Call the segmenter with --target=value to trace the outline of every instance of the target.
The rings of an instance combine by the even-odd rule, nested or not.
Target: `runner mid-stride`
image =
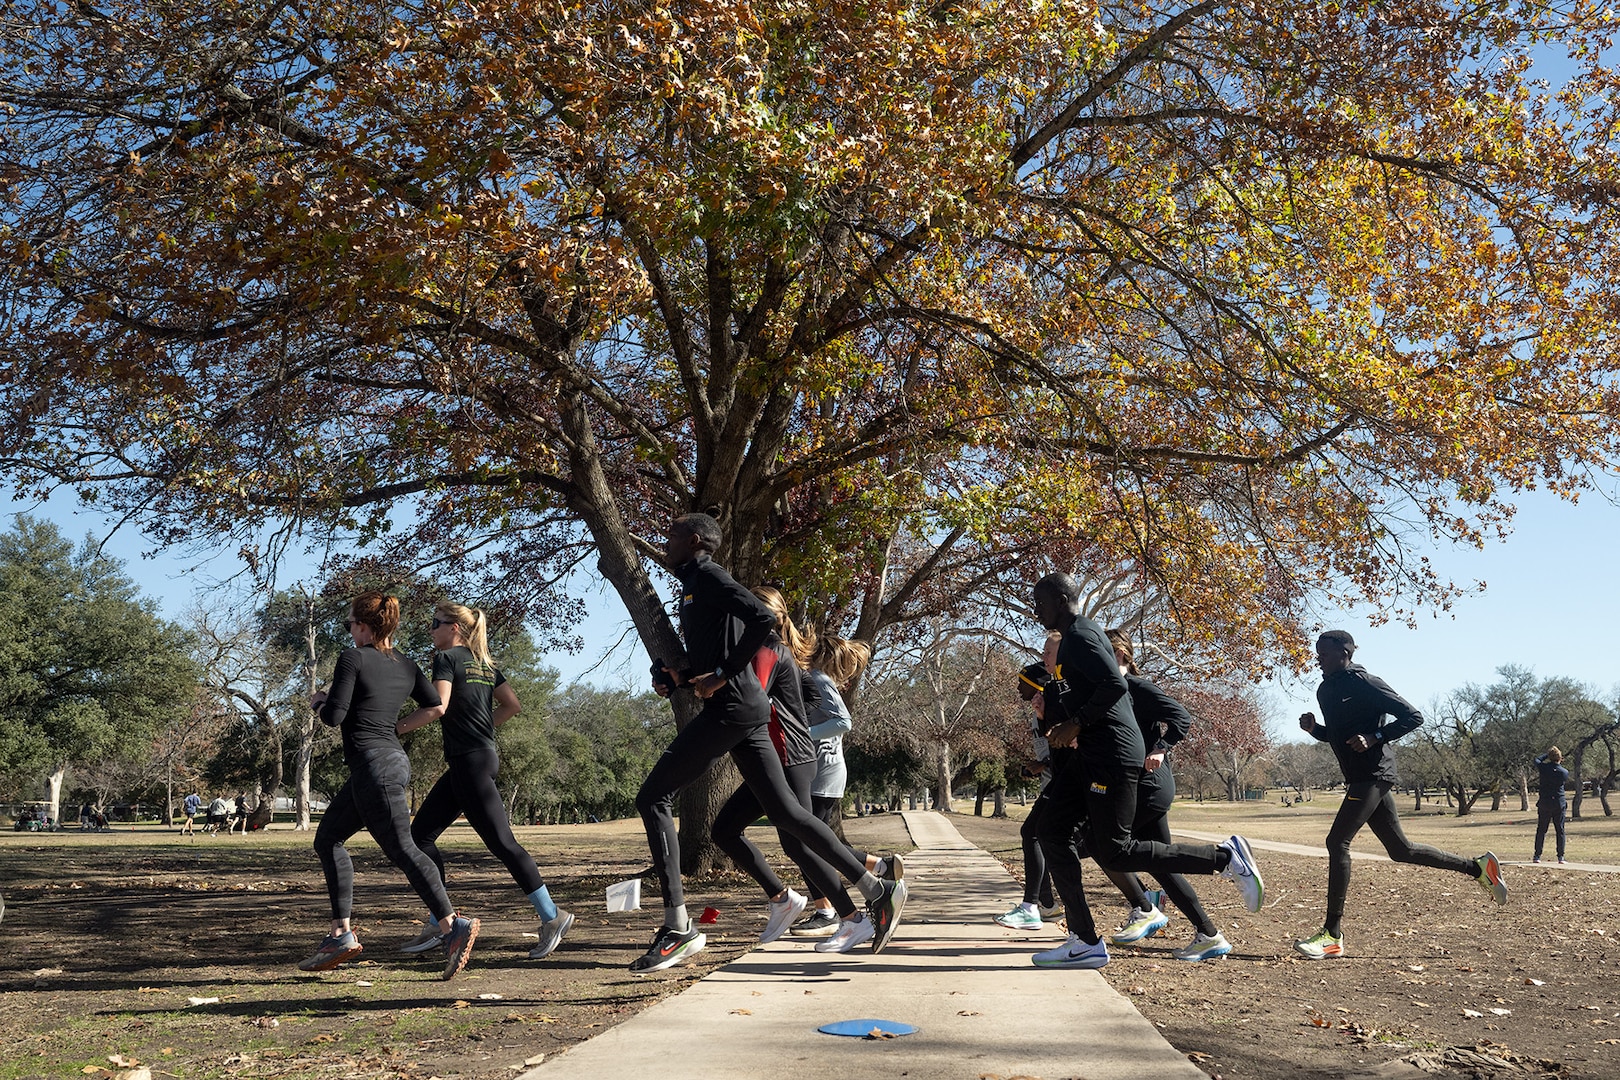
[[[1348,631],[1332,630],[1319,636],[1315,649],[1323,680],[1316,694],[1324,722],[1308,712],[1299,717],[1300,728],[1334,750],[1346,782],[1345,797],[1326,838],[1329,860],[1327,908],[1323,926],[1310,938],[1294,943],[1296,952],[1313,959],[1343,956],[1342,918],[1351,871],[1350,842],[1363,826],[1369,824],[1392,860],[1457,872],[1475,879],[1501,905],[1508,901],[1497,857],[1490,851],[1473,860],[1426,845],[1412,843],[1401,829],[1392,792],[1396,777],[1395,754],[1390,744],[1422,724],[1421,713],[1363,667],[1351,661],[1356,645]]]

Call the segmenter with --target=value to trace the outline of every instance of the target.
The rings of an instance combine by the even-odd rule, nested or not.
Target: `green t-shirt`
[[[492,716],[494,689],[507,681],[498,669],[480,664],[466,646],[455,646],[434,655],[431,678],[434,682],[447,681],[452,684],[446,711],[441,721],[444,754],[449,758],[481,750],[495,750],[495,729]]]

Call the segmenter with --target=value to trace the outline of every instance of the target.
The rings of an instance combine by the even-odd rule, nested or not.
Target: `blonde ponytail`
[[[442,621],[453,622],[457,627],[463,643],[480,665],[491,669],[495,667],[487,642],[487,616],[482,609],[471,608],[448,602],[442,602],[434,608],[435,616]]]

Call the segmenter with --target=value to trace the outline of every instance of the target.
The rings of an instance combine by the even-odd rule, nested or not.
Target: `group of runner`
[[[846,952],[866,942],[878,953],[895,933],[908,895],[902,857],[867,854],[840,840],[829,824],[844,794],[841,740],[851,723],[840,694],[860,673],[869,655],[863,645],[799,630],[774,588],[746,589],[713,560],[724,539],[716,519],[697,513],[678,516],[668,528],[664,563],[680,584],[679,620],[688,664],[675,668],[655,660],[652,686],[662,696],[689,689],[700,705],[653,767],[636,797],[664,904],[661,926],[631,972],[657,971],[690,959],[706,942],[686,908],[672,801],[682,788],[728,754],[743,779],[714,822],[714,839],[760,886],[770,906],[762,943],[787,934],[818,938],[817,951]],[[352,925],[352,865],[344,843],[364,827],[406,877],[429,913],[421,934],[400,947],[406,954],[442,949],[446,980],[467,965],[481,922],[458,913],[449,898],[436,838],[462,813],[508,870],[540,920],[534,959],[551,954],[575,921],[551,899],[531,856],[516,842],[498,789],[495,729],[520,711],[518,700],[489,656],[484,613],[448,602],[434,609],[432,679],[391,647],[400,619],[397,599],[373,592],[355,598],[345,624],[354,644],[339,656],[331,687],[310,700],[323,722],[340,728],[349,778],[328,807],[314,838],[332,904],[330,931],[301,969],[325,971],[361,954]],[[1236,885],[1248,911],[1260,910],[1265,886],[1250,843],[1235,835],[1215,845],[1172,842],[1167,819],[1175,788],[1167,757],[1193,720],[1178,702],[1136,673],[1128,635],[1106,631],[1082,612],[1080,583],[1067,574],[1050,574],[1033,587],[1033,613],[1049,633],[1044,663],[1023,672],[1049,779],[1024,825],[1025,900],[995,921],[1016,929],[1033,929],[1059,904],[1069,929],[1066,941],[1031,958],[1041,968],[1099,968],[1109,959],[1083,890],[1082,857],[1090,856],[1132,905],[1128,921],[1110,936],[1116,944],[1140,941],[1168,925],[1157,898],[1167,898],[1191,921],[1196,934],[1175,958],[1200,962],[1232,951],[1184,875],[1224,876]],[[1493,853],[1471,860],[1406,840],[1394,808],[1392,742],[1421,723],[1419,712],[1351,659],[1356,645],[1344,631],[1329,631],[1317,642],[1323,722],[1305,713],[1300,727],[1332,746],[1346,778],[1347,796],[1330,831],[1327,913],[1322,928],[1294,948],[1314,959],[1343,955],[1342,921],[1353,835],[1369,824],[1394,859],[1468,874],[1503,904],[1507,894]],[[448,765],[412,821],[408,806],[409,764],[399,736],[438,720]],[[777,828],[784,851],[803,873],[809,897],[784,884],[745,833],[761,813]],[[1153,875],[1163,891],[1149,895],[1140,874]],[[418,707],[401,720],[407,699]]]
[[[1134,944],[1168,925],[1157,898],[1168,898],[1195,927],[1193,940],[1171,954],[1179,960],[1200,961],[1228,954],[1232,946],[1214,925],[1184,874],[1218,874],[1234,880],[1249,911],[1258,911],[1265,887],[1250,844],[1239,835],[1213,846],[1171,843],[1167,815],[1175,792],[1168,751],[1188,733],[1192,718],[1172,697],[1136,673],[1129,636],[1119,630],[1106,631],[1080,611],[1080,585],[1069,575],[1055,574],[1038,581],[1033,595],[1035,615],[1050,632],[1043,663],[1023,669],[1020,689],[1035,711],[1036,751],[1049,778],[1023,826],[1026,889],[1022,902],[994,920],[1013,929],[1036,929],[1053,908],[1046,878],[1060,897],[1070,936],[1062,945],[1032,957],[1038,967],[1100,968],[1108,962],[1107,947],[1098,933],[1080,886],[1080,855],[1088,854],[1132,905],[1125,923],[1109,936],[1115,944]],[[1396,771],[1391,743],[1420,726],[1422,714],[1354,660],[1355,642],[1349,633],[1335,629],[1319,636],[1315,653],[1324,678],[1316,696],[1324,718],[1302,714],[1300,728],[1333,749],[1346,781],[1346,796],[1328,833],[1329,872],[1326,914],[1320,930],[1293,945],[1296,953],[1312,959],[1344,956],[1342,921],[1351,868],[1350,843],[1363,826],[1370,826],[1393,860],[1461,873],[1477,881],[1499,905],[1508,900],[1499,862],[1491,851],[1472,859],[1409,841],[1400,826],[1392,794]],[[1137,872],[1152,874],[1162,888],[1156,896],[1148,894]]]

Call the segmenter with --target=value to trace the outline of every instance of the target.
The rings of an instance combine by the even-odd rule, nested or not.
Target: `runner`
[[[1071,575],[1058,573],[1041,578],[1033,590],[1034,614],[1047,629],[1061,631],[1055,679],[1049,690],[1047,723],[1052,726],[1053,697],[1064,721],[1078,725],[1076,756],[1052,782],[1050,805],[1038,833],[1056,889],[1064,905],[1070,936],[1064,944],[1031,957],[1037,967],[1101,968],[1109,960],[1084,895],[1079,850],[1082,834],[1087,852],[1105,869],[1124,872],[1221,874],[1235,881],[1250,912],[1260,909],[1264,886],[1247,842],[1236,835],[1218,845],[1171,844],[1134,838],[1131,833],[1137,810],[1137,788],[1147,750],[1130,704],[1129,689],[1102,628],[1081,613],[1081,586]]]
[[[676,672],[662,665],[655,676],[655,690],[667,696],[672,688],[687,687],[704,703],[700,712],[674,737],[637,794],[637,807],[643,819],[654,864],[660,874],[665,919],[646,954],[631,964],[635,973],[664,969],[691,957],[706,943],[687,916],[680,874],[679,843],[673,820],[673,799],[679,789],[704,773],[712,762],[728,752],[772,823],[800,839],[807,848],[855,883],[868,903],[874,951],[881,951],[897,927],[907,892],[903,881],[880,881],[827,827],[794,799],[769,736],[769,702],[751,666],[755,654],[773,632],[776,620],[767,607],[710,559],[724,539],[718,522],[706,514],[686,514],[672,521],[666,544],[666,564],[683,585],[679,615],[691,670]],[[854,911],[841,913],[857,922],[866,916]]]
[[[1540,863],[1549,824],[1555,826],[1555,842],[1557,859],[1560,864],[1565,863],[1566,837],[1566,788],[1570,773],[1561,765],[1562,753],[1556,745],[1533,760],[1538,770],[1538,819],[1535,837],[1533,862]]]
[[[800,684],[810,724],[809,735],[817,744],[816,772],[811,788],[811,811],[832,830],[847,786],[847,773],[841,739],[852,730],[852,718],[842,696],[863,671],[870,658],[870,649],[863,643],[823,634],[816,643]],[[792,936],[821,939],[837,933],[841,924],[831,900],[813,891],[808,903],[813,915],[791,928]],[[866,867],[881,878],[896,879],[904,876],[903,858],[897,853],[883,859],[867,854]]]
[[[788,787],[801,807],[813,812],[811,789],[817,769],[817,751],[806,724],[798,657],[809,661],[812,645],[794,626],[779,591],[767,585],[751,590],[771,610],[778,630],[755,655],[753,668],[767,694],[770,707],[769,733],[781,760]],[[771,902],[771,915],[759,941],[764,944],[779,938],[808,905],[805,897],[784,886],[757,848],[746,837],[746,827],[761,816],[762,805],[746,783],[740,786],[717,814],[712,831],[716,843],[764,889]],[[835,871],[786,830],[777,829],[785,854],[799,866],[813,895],[830,897],[833,909],[851,917],[857,910]],[[815,946],[819,952],[845,952],[872,938],[873,927],[869,919],[841,919],[833,934]],[[864,853],[854,852],[866,863],[872,861]]]
[[[1395,754],[1390,744],[1422,725],[1421,713],[1392,690],[1385,682],[1351,661],[1356,645],[1348,631],[1332,630],[1319,636],[1315,648],[1323,679],[1316,696],[1324,717],[1321,724],[1310,711],[1299,717],[1300,729],[1332,747],[1346,781],[1345,797],[1327,836],[1329,867],[1326,918],[1317,933],[1293,946],[1298,953],[1313,959],[1344,956],[1342,919],[1351,871],[1350,843],[1363,825],[1369,825],[1393,861],[1453,871],[1473,878],[1501,905],[1508,901],[1497,857],[1490,851],[1473,860],[1408,840],[1401,828],[1392,791],[1396,778]]]
[[[340,653],[330,690],[312,694],[311,705],[325,724],[340,727],[348,779],[332,799],[318,827],[314,844],[323,868],[332,909],[331,931],[312,956],[298,964],[305,971],[326,971],[362,953],[350,922],[354,870],[344,842],[364,827],[391,861],[404,872],[440,929],[447,956],[442,978],[450,979],[466,965],[481,922],[456,915],[433,861],[412,842],[406,793],[410,778],[408,759],[396,736],[400,708],[408,697],[422,707],[405,718],[407,725],[437,713],[442,700],[418,667],[392,649],[391,639],[399,624],[399,606],[396,598],[369,591],[354,599],[346,625],[355,646]]]
[[[1042,929],[1044,916],[1056,908],[1045,857],[1038,841],[1038,830],[1048,805],[1046,801],[1053,775],[1072,755],[1072,745],[1053,748],[1044,736],[1046,708],[1045,689],[1056,666],[1057,647],[1063,635],[1051,631],[1045,641],[1041,663],[1028,665],[1020,672],[1019,695],[1030,702],[1033,714],[1032,731],[1033,748],[1040,778],[1040,792],[1020,827],[1024,870],[1024,895],[1020,903],[994,919],[997,924],[1013,929],[1037,930]]]
[[[1138,805],[1131,832],[1135,839],[1171,844],[1168,814],[1174,802],[1176,785],[1169,758],[1170,751],[1189,732],[1193,718],[1180,703],[1151,682],[1138,676],[1130,638],[1123,630],[1106,631],[1120,669],[1125,676],[1134,713],[1148,751],[1138,787]],[[1195,936],[1187,946],[1172,951],[1174,959],[1197,962],[1230,954],[1231,946],[1207,915],[1190,883],[1180,873],[1155,874],[1165,896],[1194,924]],[[1125,925],[1109,937],[1116,944],[1130,944],[1162,931],[1169,921],[1155,904],[1146,908],[1134,907]]]
[[[435,650],[432,668],[432,682],[443,703],[438,710],[421,710],[418,720],[400,722],[397,733],[403,735],[439,717],[447,769],[424,798],[411,825],[412,840],[436,865],[441,882],[447,880],[444,861],[435,841],[462,813],[491,853],[500,859],[539,917],[538,944],[528,953],[530,959],[541,959],[553,952],[572,925],[575,916],[555,905],[532,857],[513,836],[509,816],[496,782],[500,766],[495,731],[522,710],[515,693],[493,661],[487,646],[487,619],[484,611],[446,602],[436,605],[430,627]],[[430,919],[417,937],[399,947],[402,953],[417,954],[439,946],[442,936],[437,922]]]

